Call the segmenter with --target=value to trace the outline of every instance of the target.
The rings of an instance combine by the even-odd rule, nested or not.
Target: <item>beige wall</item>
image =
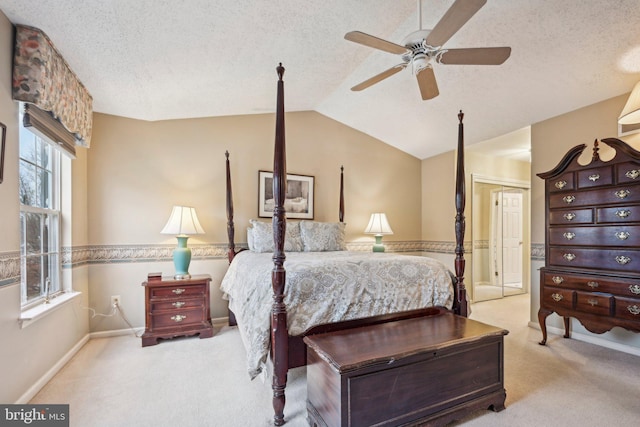
[[[544,205],[544,182],[535,174],[547,171],[555,167],[570,148],[580,144],[587,144],[587,148],[578,160],[583,164],[589,163],[592,153],[593,141],[609,137],[617,137],[617,118],[627,99],[628,94],[594,104],[536,124],[532,125],[532,169],[531,173],[532,191],[532,240],[534,244],[544,244],[545,236]],[[574,331],[583,334],[584,338],[595,342],[606,341],[612,346],[623,345],[640,349],[640,334],[635,334],[619,328],[614,328],[611,332],[600,335],[588,332],[574,319],[571,324]],[[531,322],[537,324],[537,312],[539,308],[539,268],[545,264],[541,261],[532,262],[531,272],[532,286]],[[640,134],[619,138],[626,141],[637,150],[640,150]],[[562,328],[562,321],[554,314],[546,320],[549,326]],[[601,157],[604,160],[611,158],[613,152],[602,144]]]
[[[230,152],[234,198],[236,242],[246,242],[246,228],[249,218],[257,218],[258,170],[272,170],[275,116],[271,114],[206,118],[149,122],[95,113],[92,146],[88,153],[88,197],[89,227],[88,240],[90,245],[132,245],[175,244],[175,237],[160,234],[174,204],[194,205],[206,234],[190,237],[189,243],[226,244],[225,175],[225,149]],[[286,113],[287,166],[289,173],[315,176],[315,219],[321,221],[338,221],[340,165],[344,166],[346,240],[373,242],[373,237],[362,234],[371,213],[377,211],[386,212],[394,232],[386,241],[420,240],[421,216],[420,160],[315,112]],[[140,285],[149,271],[173,272],[172,262],[92,265],[90,271],[90,305],[107,311],[110,295],[121,295],[123,308],[134,326],[144,325],[143,292]],[[213,318],[226,316],[226,304],[217,289],[227,266],[226,259],[192,260],[190,273],[212,273],[212,314]],[[95,318],[90,325],[93,332],[127,327],[120,319]]]

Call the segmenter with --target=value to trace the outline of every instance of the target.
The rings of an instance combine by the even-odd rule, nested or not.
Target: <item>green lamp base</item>
[[[382,243],[382,235],[375,235],[375,242],[373,246],[373,252],[385,252],[385,248],[383,244]]]
[[[173,254],[173,258],[175,270],[174,279],[179,280],[190,279],[191,277],[188,271],[189,266],[191,258],[191,249],[187,247],[188,236],[177,236],[178,246],[174,249]]]

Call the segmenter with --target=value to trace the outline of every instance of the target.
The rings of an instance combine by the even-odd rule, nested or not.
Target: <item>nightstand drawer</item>
[[[172,328],[182,326],[195,324],[203,322],[205,319],[204,311],[202,307],[188,310],[177,310],[153,313],[151,314],[153,329],[166,327],[170,327]]]
[[[150,305],[152,313],[153,312],[171,310],[177,310],[195,308],[203,308],[203,302],[202,298],[193,298],[189,299],[183,298],[177,298],[174,300],[169,301],[165,300],[161,300],[151,301]]]
[[[179,284],[174,286],[166,287],[153,288],[151,291],[151,298],[183,297],[188,296],[201,296],[205,294],[206,290],[205,285],[190,285],[180,286]]]
[[[613,309],[613,296],[606,294],[583,292],[578,291],[576,301],[576,309],[588,313],[600,315],[611,316]]]

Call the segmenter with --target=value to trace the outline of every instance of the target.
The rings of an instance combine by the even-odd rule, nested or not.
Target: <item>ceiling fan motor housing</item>
[[[413,74],[416,75],[423,69],[431,66],[430,63],[432,58],[438,59],[446,50],[444,50],[439,47],[434,47],[427,44],[426,40],[431,31],[430,29],[421,29],[410,34],[403,40],[402,44],[410,51],[402,55],[402,58],[405,63],[411,63]]]

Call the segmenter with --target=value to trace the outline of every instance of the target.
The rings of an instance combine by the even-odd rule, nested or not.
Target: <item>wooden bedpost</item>
[[[464,283],[464,272],[465,268],[464,249],[465,219],[464,213],[465,207],[465,180],[464,157],[464,140],[463,113],[461,109],[458,115],[459,121],[457,155],[456,178],[455,203],[456,207],[455,227],[456,243],[455,252],[456,256],[455,261],[455,272],[457,284],[454,305],[454,309],[458,315],[468,317],[468,306],[466,294],[466,287]]]
[[[339,222],[344,222],[344,184],[343,180],[344,170],[344,166],[342,165],[340,169],[341,169],[340,178],[340,189],[339,210]]]
[[[276,126],[273,171],[273,192],[275,204],[272,223],[274,236],[274,252],[273,256],[274,266],[272,273],[273,303],[271,317],[271,338],[274,367],[274,373],[272,382],[274,417],[274,425],[279,426],[284,424],[285,391],[288,371],[288,340],[287,313],[284,301],[284,292],[286,278],[284,244],[286,228],[286,214],[284,203],[287,189],[284,113],[284,90],[283,75],[285,70],[281,63],[277,68],[277,73],[279,77],[277,88]]]
[[[234,234],[234,223],[233,218],[234,214],[231,181],[230,167],[229,158],[229,152],[225,150],[226,164],[226,201],[227,223],[228,245],[228,257],[229,263],[231,263],[236,253],[235,251]]]

